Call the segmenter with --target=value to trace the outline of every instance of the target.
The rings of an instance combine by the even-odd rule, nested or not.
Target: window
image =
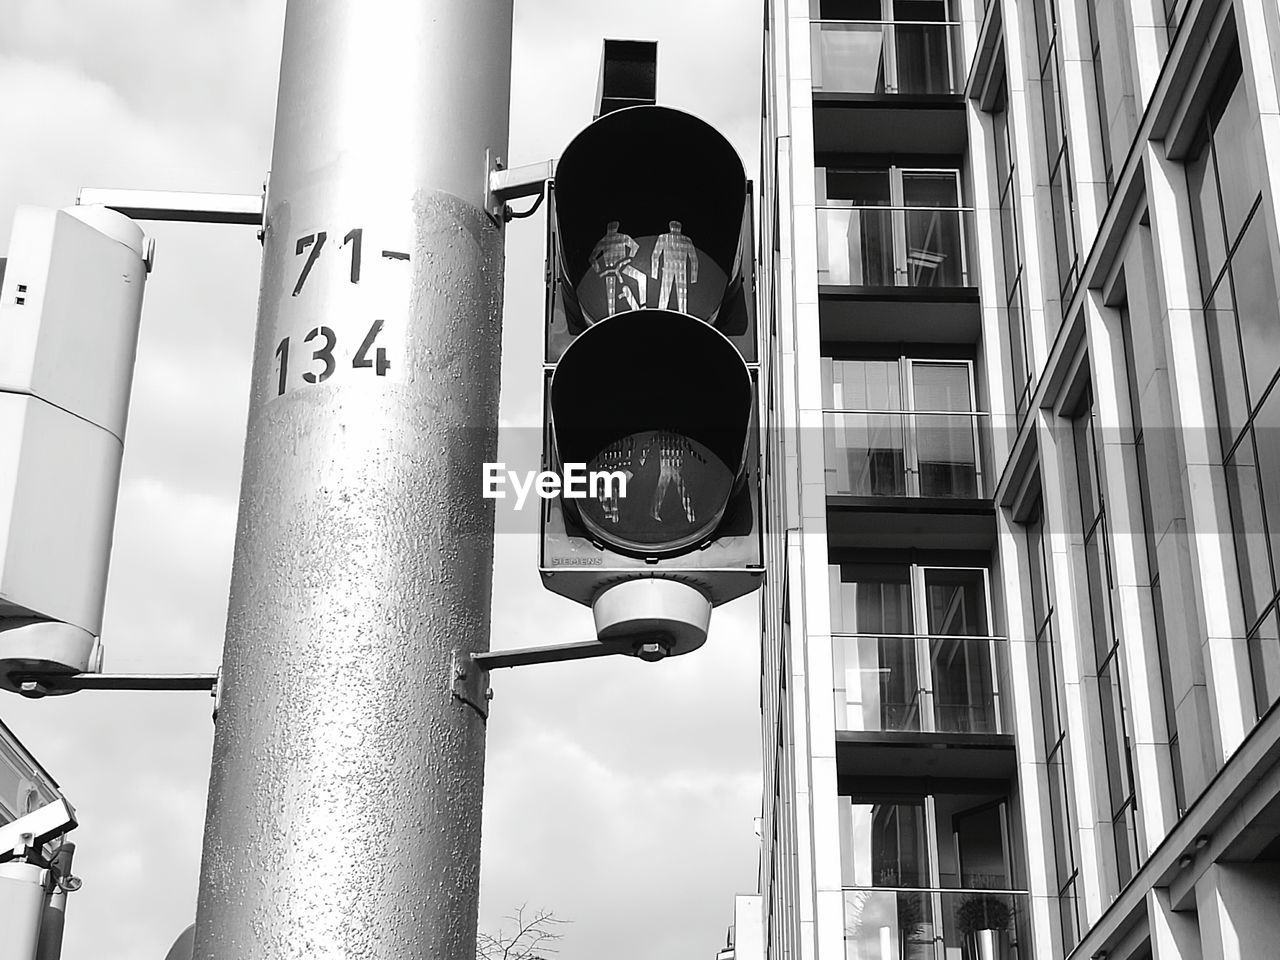
[[[1004,270],[1006,312],[1010,346],[1011,370],[1017,416],[1020,421],[1029,410],[1033,387],[1023,290],[1023,261],[1017,210],[1019,198],[1017,189],[1015,155],[1009,123],[1007,74],[1001,79],[1001,91],[993,113],[996,167]]]
[[[1280,638],[1276,626],[1276,596],[1280,570],[1280,393],[1273,389],[1280,369],[1280,309],[1261,199],[1261,150],[1254,134],[1257,117],[1251,114],[1241,77],[1239,53],[1235,51],[1227,64],[1205,116],[1199,144],[1186,168],[1193,222],[1227,488],[1249,646],[1256,712],[1260,716],[1280,694]]]
[[[844,360],[822,359],[825,430],[827,492],[832,495],[905,497],[976,498],[984,494],[980,454],[980,431],[985,429],[984,414],[975,410],[972,365],[968,360],[932,360],[901,358],[890,360]]]
[[[1140,863],[1130,740],[1126,715],[1119,639],[1114,623],[1113,586],[1099,451],[1098,429],[1091,392],[1086,392],[1081,411],[1072,423],[1081,516],[1083,527],[1088,609],[1081,621],[1091,624],[1098,693],[1099,720],[1102,737],[1117,882],[1111,892],[1113,897],[1129,882]]]
[[[1051,565],[1045,542],[1042,509],[1037,503],[1025,527],[1030,566],[1030,583],[1037,663],[1040,681],[1043,733],[1049,796],[1053,859],[1063,955],[1068,955],[1079,941],[1081,927],[1077,894],[1078,874],[1073,813],[1070,796],[1071,777],[1067,760],[1067,733],[1060,700],[1064,687],[1056,638],[1053,599],[1049,572]]]
[[[953,168],[880,167],[869,168],[817,169],[819,284],[862,286],[952,287],[968,285],[965,238],[970,211],[960,206],[960,172]]]
[[[999,690],[993,666],[994,640],[990,634],[987,570],[981,568],[917,566],[902,564],[853,563],[831,566],[834,687],[837,729],[852,731],[910,731],[977,734],[1001,733]]]
[[[845,960],[931,960],[936,957],[968,955],[964,937],[978,928],[1002,930],[1010,943],[1018,943],[1026,895],[1013,887],[1013,864],[1008,847],[1009,824],[1006,797],[981,793],[896,793],[886,786],[881,791],[840,796],[840,834],[842,873],[845,892]]]
[[[1055,0],[1034,0],[1033,6],[1036,26],[1049,179],[1050,201],[1060,284],[1059,292],[1062,300],[1067,300],[1078,279],[1078,260],[1075,215],[1065,121],[1061,105]]]
[[[820,91],[881,95],[890,94],[943,95],[959,93],[962,85],[955,53],[959,22],[949,20],[947,0],[821,0],[812,29],[813,88]]]
[[[1095,83],[1095,91],[1098,122],[1108,196],[1110,197],[1114,189],[1113,163],[1111,146],[1110,115],[1107,108],[1106,88],[1095,6],[1098,0],[1087,0],[1084,4],[1090,43],[1090,53]]]
[[[1156,530],[1152,515],[1145,435],[1141,410],[1138,376],[1134,353],[1130,318],[1127,308],[1121,307],[1120,314],[1124,345],[1127,380],[1134,435],[1134,453],[1141,507],[1142,531],[1146,554],[1152,604],[1154,637],[1161,683],[1161,699],[1166,723],[1175,801],[1179,816],[1186,811],[1185,786],[1180,757],[1178,728],[1170,669],[1168,641],[1162,605]]]

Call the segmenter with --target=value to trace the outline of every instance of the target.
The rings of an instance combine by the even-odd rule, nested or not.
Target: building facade
[[[760,882],[763,955],[771,960],[1205,960],[1280,957],[1280,387],[1280,10],[1274,0],[766,0],[758,283],[765,359],[762,411],[769,575],[762,601],[763,812]]]

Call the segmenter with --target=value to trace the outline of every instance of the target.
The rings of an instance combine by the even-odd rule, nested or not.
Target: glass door
[[[882,0],[892,13],[886,18],[894,20],[895,41],[893,45],[893,81],[898,92],[920,95],[944,95],[954,92],[952,78],[954,74],[946,0]]]
[[[902,207],[903,268],[906,273],[906,284],[910,286],[956,286],[964,284],[965,272],[959,175],[957,170],[903,170],[897,170],[896,186],[899,198],[895,204]]]
[[[912,477],[913,495],[925,497],[956,497],[975,498],[981,496],[981,472],[979,458],[977,417],[974,413],[974,389],[972,365],[969,361],[936,361],[906,360],[908,405],[915,413],[910,419],[908,444],[912,458],[907,468]]]
[[[1000,733],[998,694],[993,667],[994,649],[988,615],[990,606],[987,570],[980,568],[916,567],[917,589],[922,601],[917,608],[918,633],[923,634],[917,656],[928,665],[927,713],[936,732],[968,734]]]

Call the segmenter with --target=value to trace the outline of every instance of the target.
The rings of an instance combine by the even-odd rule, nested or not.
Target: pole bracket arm
[[[20,694],[36,700],[47,695],[89,690],[207,691],[216,694],[219,684],[219,674],[134,674],[66,673],[21,671],[10,675],[10,681]]]

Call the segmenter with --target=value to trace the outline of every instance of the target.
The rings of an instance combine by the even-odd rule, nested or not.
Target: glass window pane
[[[843,807],[848,824],[843,832],[847,845],[843,859],[846,865],[844,881],[846,885],[894,887],[913,887],[928,886],[929,876],[923,801],[874,802],[854,797]]]
[[[1261,479],[1265,518],[1273,565],[1280,557],[1280,388],[1276,388],[1268,395],[1255,418],[1252,432],[1258,457],[1258,473]]]
[[[972,889],[1008,889],[1010,882],[1004,845],[1004,816],[1002,805],[988,803],[976,809],[958,812],[952,816],[952,823],[956,849],[959,860],[960,887]]]
[[[834,642],[835,700],[837,729],[851,731],[916,731],[921,729],[919,694],[920,686],[914,639],[876,637],[837,637]]]
[[[1079,941],[1079,919],[1074,880],[1069,886],[1063,889],[1059,896],[1059,902],[1063,951],[1064,955],[1069,954]]]
[[[873,635],[914,633],[909,568],[903,565],[845,564],[840,566],[841,598],[848,598],[843,614],[844,632]]]
[[[946,733],[996,733],[991,662],[991,641],[970,639],[930,640],[931,672],[936,730]]]
[[[1119,887],[1123,888],[1133,876],[1136,866],[1135,833],[1132,808],[1127,806],[1113,822],[1113,839],[1115,847]]]
[[[1055,744],[1062,734],[1063,728],[1060,710],[1058,678],[1052,624],[1049,624],[1036,644],[1038,675],[1046,745]]]
[[[1249,409],[1245,393],[1244,376],[1236,327],[1234,305],[1229,279],[1224,276],[1204,308],[1219,425],[1223,431],[1222,444],[1224,452],[1230,448],[1248,420]]]
[[[828,168],[826,175],[827,198],[833,200],[847,200],[855,206],[887,206],[891,204],[889,169],[851,170],[839,170]]]
[[[951,26],[936,22],[922,23],[898,22],[893,29],[896,39],[896,54],[897,88],[900,93],[917,94],[947,94],[953,92],[950,41]],[[940,16],[941,5],[917,3],[914,6],[921,16],[912,13],[908,19],[915,20],[925,19],[923,14],[930,13],[932,19]],[[903,18],[902,3],[895,14],[900,22]]]
[[[929,411],[971,411],[973,407],[968,363],[913,362],[911,366],[913,395],[913,409]]]
[[[1020,416],[1024,413],[1030,399],[1029,383],[1030,378],[1026,335],[1021,297],[1021,286],[1020,281],[1015,285],[1008,302],[1008,324],[1010,340],[1010,356],[1014,390],[1017,403],[1017,411]]]
[[[1110,617],[1110,596],[1106,566],[1107,562],[1104,544],[1105,524],[1098,524],[1086,541],[1084,547],[1088,585],[1089,621],[1091,625],[1096,662],[1101,662],[1107,657],[1114,643],[1111,632]]]
[[[1082,525],[1082,532],[1089,531],[1102,508],[1098,498],[1091,432],[1092,402],[1090,397],[1088,409],[1073,421],[1073,436]]]
[[[1193,234],[1196,244],[1202,295],[1206,297],[1226,260],[1226,249],[1218,196],[1216,168],[1211,151],[1206,143],[1199,156],[1188,164],[1186,171],[1192,218]]]
[[[826,459],[827,492],[833,495],[860,496],[906,496],[908,492],[905,449],[905,416],[890,414],[833,413],[825,418],[824,446]]]
[[[882,94],[886,93],[884,52],[885,30],[879,23],[850,23],[827,22],[816,24],[813,36],[814,74],[814,89],[846,93],[871,94]]]
[[[1266,617],[1250,637],[1248,643],[1255,700],[1256,713],[1260,717],[1280,695],[1280,637],[1276,625],[1276,615],[1274,611]]]
[[[1264,216],[1259,211],[1252,219],[1232,258],[1231,271],[1248,385],[1252,405],[1256,406],[1280,367],[1280,311]]]
[[[1244,610],[1247,624],[1251,626],[1273,596],[1273,589],[1262,513],[1260,492],[1251,435],[1247,435],[1224,465]]]
[[[1027,525],[1027,540],[1030,564],[1030,578],[1034,619],[1034,625],[1037,632],[1050,612],[1048,593],[1048,578],[1043,539],[1043,515],[1038,502],[1034,510],[1034,518]]]
[[[1057,65],[1055,60],[1046,67],[1041,82],[1041,90],[1046,138],[1046,153],[1051,158],[1055,158],[1063,146],[1063,132],[1060,118]]]
[[[957,178],[953,172],[903,172],[902,178],[904,205],[909,206],[932,207],[955,207],[959,205]]]
[[[836,409],[859,410],[903,410],[898,361],[838,360],[831,363],[833,389],[831,397],[831,406]]]
[[[994,123],[994,133],[995,163],[997,175],[997,193],[1003,193],[1008,182],[1013,167],[1010,157],[1010,140],[1007,107],[1003,91],[1000,96],[1002,103],[993,117]]]
[[[1056,20],[1051,0],[1033,0],[1037,40],[1037,48],[1042,61],[1050,53],[1050,47],[1056,31]]]
[[[1074,286],[1076,261],[1074,225],[1072,214],[1070,193],[1064,185],[1069,177],[1069,164],[1064,147],[1059,164],[1050,181],[1050,195],[1061,292],[1065,292]]]
[[[1238,235],[1260,192],[1261,184],[1259,165],[1261,150],[1256,137],[1256,115],[1250,110],[1245,84],[1238,79],[1220,119],[1215,126],[1212,139],[1215,158],[1219,168],[1219,181],[1222,198],[1226,236],[1230,242]]]
[[[926,568],[924,572],[928,631],[931,636],[989,636],[984,570],[976,569]]]
[[[1060,745],[1049,757],[1047,764],[1051,825],[1054,848],[1054,862],[1060,887],[1065,885],[1075,873],[1075,863],[1071,841],[1071,831],[1070,802],[1067,793],[1068,785],[1064,767],[1063,752]]]
[[[1001,222],[1001,233],[1006,293],[1018,282],[1021,266],[1014,207],[1014,198],[1010,195],[1003,200],[1000,210]]]
[[[1127,801],[1132,791],[1128,783],[1123,709],[1116,662],[1114,658],[1098,671],[1098,693],[1110,807],[1113,817]]]

